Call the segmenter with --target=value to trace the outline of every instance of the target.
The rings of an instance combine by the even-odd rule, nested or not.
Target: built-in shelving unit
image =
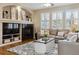
[[[3,42],[1,43],[5,44],[7,40],[8,41],[10,42],[15,41],[16,36],[19,41],[20,37],[20,24],[18,23],[2,23],[2,30],[3,28],[2,36]]]
[[[31,15],[30,11],[25,8],[22,7],[17,5],[6,5],[8,6],[4,6],[2,9],[2,18],[7,19],[13,19],[20,20],[33,21],[31,19]]]
[[[33,37],[33,26],[27,27],[29,26],[27,26],[23,28],[23,25],[28,25],[26,24],[31,25],[33,25],[32,20],[32,14],[29,10],[17,5],[8,5],[6,6],[2,6],[0,9],[1,9],[0,14],[1,12],[0,17],[1,15],[0,20],[0,46],[4,46],[5,45],[14,43],[19,42],[23,41],[21,40],[25,38],[25,40],[28,36],[31,37],[29,36]],[[32,31],[28,33],[27,32],[27,31]],[[15,27],[18,26],[18,29]],[[11,28],[8,28],[9,27]]]
[[[21,42],[23,38],[23,35],[24,33],[27,38],[26,32],[27,34],[26,30],[30,31],[29,30],[32,32],[28,32],[32,35],[33,38],[33,32],[32,34],[33,30],[33,26],[32,22],[22,20],[21,22],[21,20],[17,20],[5,19],[1,19],[0,22],[0,46],[1,46],[14,43],[19,42]],[[26,26],[23,30],[23,25],[32,25],[31,28],[29,27],[26,28]],[[26,33],[23,32],[24,30],[25,32]]]

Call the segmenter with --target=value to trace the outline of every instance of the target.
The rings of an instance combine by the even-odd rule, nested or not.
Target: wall
[[[34,12],[32,16],[32,18],[34,26],[35,31],[37,32],[41,31],[39,30],[40,28],[40,17],[39,16],[41,15],[36,12]]]
[[[60,10],[65,10],[72,9],[79,8],[79,4],[76,3],[76,4],[67,5],[63,6],[54,7],[48,8],[37,10],[34,11],[33,18],[33,22],[37,31],[40,32],[40,13],[49,12],[50,14],[55,11]],[[64,25],[64,24],[63,23],[63,25]]]

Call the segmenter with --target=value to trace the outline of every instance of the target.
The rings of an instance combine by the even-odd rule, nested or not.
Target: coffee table
[[[44,39],[42,38],[39,39],[34,41],[34,46],[35,52],[37,52],[39,54],[45,54],[49,52],[49,51],[55,47],[55,42],[54,38],[47,38],[49,39],[45,41],[41,39]]]

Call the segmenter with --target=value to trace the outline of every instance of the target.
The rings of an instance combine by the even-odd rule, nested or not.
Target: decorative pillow
[[[57,32],[59,31],[55,30],[50,30],[50,34],[53,35],[57,35]]]
[[[44,29],[43,31],[42,29],[40,34],[43,36],[44,34]]]
[[[58,36],[64,36],[64,32],[58,32]]]

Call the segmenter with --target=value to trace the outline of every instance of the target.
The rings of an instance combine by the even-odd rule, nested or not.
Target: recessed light
[[[55,4],[50,3],[46,3],[45,5],[44,3],[44,6],[49,7],[49,6],[53,6]]]

